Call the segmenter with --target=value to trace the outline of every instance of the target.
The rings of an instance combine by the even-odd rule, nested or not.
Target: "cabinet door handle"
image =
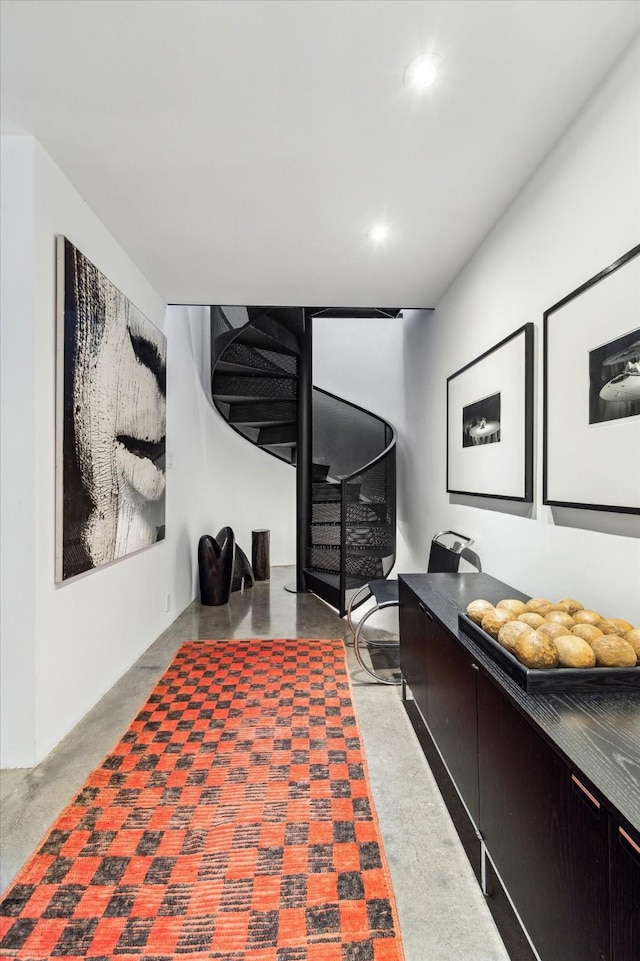
[[[471,666],[473,670],[478,671],[479,671],[479,669],[478,665],[472,662]]]
[[[619,834],[637,855],[640,855],[640,847],[630,836],[622,827],[618,827]]]
[[[572,774],[571,779],[576,788],[581,791],[584,796],[591,802],[596,809],[600,810],[600,803],[586,787],[580,782],[576,776]]]
[[[432,621],[433,621],[433,615],[423,602],[419,601],[418,605],[421,611]]]

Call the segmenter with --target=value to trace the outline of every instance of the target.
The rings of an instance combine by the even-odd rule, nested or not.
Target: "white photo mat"
[[[621,341],[628,345],[636,342],[634,334],[640,327],[640,251],[638,246],[544,313],[544,436],[543,500],[545,504],[634,513],[640,513],[640,416],[634,403],[614,419],[590,423],[589,399],[590,389],[589,354],[609,344],[614,354]]]
[[[447,379],[447,492],[526,501],[532,501],[533,336],[533,324],[528,323]],[[463,439],[465,410],[481,408],[483,399],[492,398],[499,393],[499,430],[493,436],[493,441],[465,446]]]

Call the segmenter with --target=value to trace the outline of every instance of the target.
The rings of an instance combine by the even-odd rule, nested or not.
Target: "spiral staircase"
[[[311,384],[311,339],[313,319],[327,312],[321,308],[239,307],[212,306],[211,311],[211,387],[214,406],[231,427],[250,442],[297,468],[297,589],[312,591],[344,615],[352,595],[366,582],[389,575],[395,560],[396,532],[396,436],[393,427],[383,419]],[[366,312],[344,311],[344,317]],[[397,316],[397,312],[381,311],[386,316]]]

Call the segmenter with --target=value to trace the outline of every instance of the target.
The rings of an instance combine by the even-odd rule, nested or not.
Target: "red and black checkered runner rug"
[[[88,961],[164,961],[214,959],[221,961],[402,961],[402,951],[392,890],[369,787],[341,640],[296,640],[189,642],[182,647],[126,733],[60,817],[4,897],[0,907],[0,955],[17,959],[84,958]]]

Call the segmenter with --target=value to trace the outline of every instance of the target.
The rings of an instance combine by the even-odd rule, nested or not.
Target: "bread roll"
[[[499,601],[496,607],[510,609],[516,616],[516,617],[525,612],[525,603],[520,600],[514,599],[504,599]]]
[[[577,611],[573,614],[574,622],[577,623],[591,624],[595,626],[603,619],[601,614],[595,611],[587,609]]]
[[[562,635],[554,639],[554,643],[558,649],[559,657],[559,666],[569,668],[593,668],[596,664],[596,659],[594,651],[587,642],[578,636],[571,635]]]
[[[525,610],[529,612],[538,613],[544,617],[552,608],[552,602],[546,599],[540,598],[531,598],[525,605]]]
[[[593,649],[598,667],[615,667],[628,668],[636,666],[637,660],[635,651],[631,644],[615,634],[610,634],[597,639],[593,644]]]
[[[533,669],[551,669],[557,667],[559,660],[559,653],[554,641],[544,634],[540,634],[538,630],[522,634],[517,640],[514,653],[518,660],[527,667]]]
[[[544,618],[539,614],[534,613],[525,611],[526,612],[518,616],[518,621],[522,621],[530,626],[535,629],[544,623]]]
[[[579,623],[570,628],[570,633],[583,639],[591,646],[596,639],[604,636],[597,626],[592,625],[594,624]]]
[[[466,609],[467,616],[477,624],[480,624],[484,616],[488,611],[493,610],[493,605],[488,601],[484,599],[476,599],[469,603]]]
[[[565,612],[553,609],[545,616],[545,621],[557,623],[567,628],[573,627],[574,622],[572,616]]]
[[[544,634],[552,640],[557,636],[561,636],[567,633],[567,627],[564,625],[549,621],[544,621],[542,625],[535,629],[536,632]]]
[[[619,618],[610,618],[604,619],[598,624],[599,629],[606,635],[616,635],[623,637],[631,630],[633,629],[633,625],[627,621]]]
[[[513,620],[503,625],[500,629],[498,635],[498,642],[506,649],[514,653],[517,639],[524,634],[533,631],[533,628],[527,624],[518,620]]]
[[[584,608],[584,605],[579,601],[574,598],[563,598],[553,605],[553,609],[556,610],[563,611],[571,615],[573,615]]]
[[[625,635],[624,640],[631,644],[636,654],[638,662],[638,666],[640,666],[640,628],[634,628]]]
[[[499,609],[495,608],[485,614],[481,622],[481,628],[497,640],[500,628],[506,623],[515,619],[515,613],[504,608]]]

